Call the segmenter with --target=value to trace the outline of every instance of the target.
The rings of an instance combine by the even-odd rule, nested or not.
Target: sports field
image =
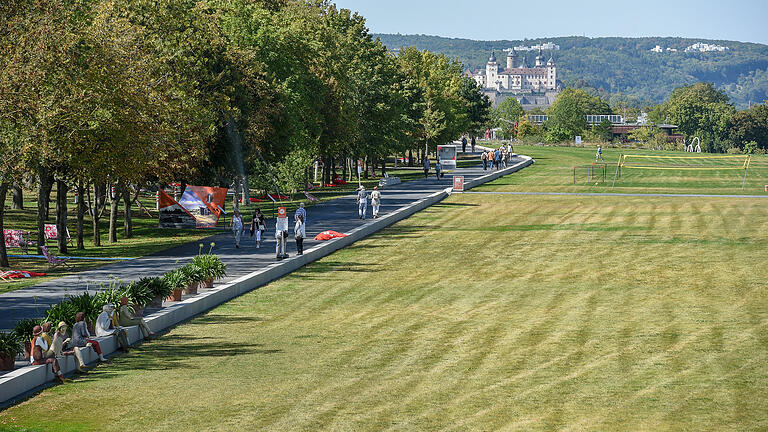
[[[768,200],[743,198],[565,197],[455,194],[449,199],[357,244],[193,320],[66,385],[56,386],[0,414],[0,429],[60,431],[121,430],[201,431],[206,430],[708,430],[765,430],[768,426],[768,269],[762,264],[768,260]],[[558,149],[545,149],[535,166],[481,190],[535,190],[541,185],[557,185]]]

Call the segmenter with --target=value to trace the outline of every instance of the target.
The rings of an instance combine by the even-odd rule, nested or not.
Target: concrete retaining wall
[[[155,332],[162,331],[288,274],[305,265],[320,259],[394,224],[446,198],[451,193],[449,188],[429,195],[422,199],[363,225],[349,232],[347,237],[337,238],[305,250],[304,255],[294,257],[285,261],[277,262],[255,272],[243,276],[226,284],[202,291],[197,295],[156,312],[145,318],[150,328]],[[22,367],[0,377],[0,406],[7,405],[51,382],[54,377],[50,367],[46,365]],[[465,191],[508,174],[516,172],[534,163],[532,158],[521,156],[525,160],[512,166],[469,181],[465,183]],[[103,354],[108,355],[116,351],[118,347],[114,337],[98,338]],[[73,373],[76,368],[76,359],[72,356],[58,358],[63,374]],[[142,340],[138,327],[128,327],[127,331],[131,345]],[[89,364],[98,360],[97,355],[91,349],[83,351],[84,360]]]

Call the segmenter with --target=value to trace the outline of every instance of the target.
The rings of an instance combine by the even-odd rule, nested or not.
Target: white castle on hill
[[[473,72],[472,77],[496,105],[507,97],[514,96],[526,109],[545,108],[553,102],[559,92],[557,81],[557,67],[552,57],[545,63],[541,48],[539,48],[533,67],[529,67],[525,56],[518,56],[516,49],[509,50],[506,60],[506,68],[500,68],[494,53],[490,57],[485,69]]]

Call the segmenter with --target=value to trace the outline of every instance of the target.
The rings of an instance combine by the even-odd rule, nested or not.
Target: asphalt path
[[[69,295],[77,295],[87,290],[92,293],[116,279],[126,282],[149,276],[158,276],[189,261],[198,253],[199,243],[203,243],[206,252],[211,241],[216,243],[214,251],[226,264],[228,274],[223,283],[232,280],[275,262],[275,219],[268,219],[264,242],[260,248],[256,248],[253,239],[246,230],[242,239],[240,248],[235,248],[232,231],[221,232],[203,240],[193,242],[133,260],[118,262],[0,295],[0,329],[11,329],[19,319],[40,317],[50,305],[58,303]],[[478,165],[471,168],[462,168],[448,172],[441,180],[437,180],[433,169],[429,178],[411,181],[379,189],[382,193],[380,216],[384,215],[424,198],[428,195],[452,186],[452,175],[463,175],[466,181],[491,173]],[[313,237],[324,230],[347,232],[371,220],[359,220],[354,193],[307,208],[307,218],[305,250],[318,243]],[[292,234],[288,242],[288,252],[291,257],[295,257],[296,249]],[[522,162],[522,158],[514,158],[512,164]],[[253,211],[244,206],[243,213]],[[370,219],[371,211],[369,202],[368,215]],[[294,220],[291,213],[289,221]]]

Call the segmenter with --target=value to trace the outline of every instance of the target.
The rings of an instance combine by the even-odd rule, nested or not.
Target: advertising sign
[[[454,191],[461,192],[465,191],[464,190],[464,176],[454,176],[453,179],[453,187]]]

